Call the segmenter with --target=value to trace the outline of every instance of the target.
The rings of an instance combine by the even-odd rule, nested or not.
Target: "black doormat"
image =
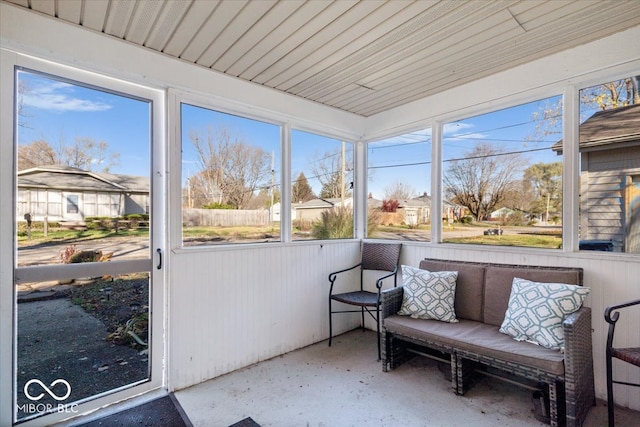
[[[109,415],[81,425],[83,427],[129,427],[133,426],[156,427],[193,427],[193,425],[189,420],[176,398],[171,394],[111,415]]]
[[[249,417],[237,422],[228,427],[260,427],[260,425],[254,421],[251,417]]]

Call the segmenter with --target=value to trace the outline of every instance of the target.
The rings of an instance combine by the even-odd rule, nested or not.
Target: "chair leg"
[[[330,297],[329,300],[329,339],[328,346],[330,347],[332,343],[332,301]]]
[[[361,328],[364,332],[365,328],[365,308],[363,307],[361,307]]]
[[[379,318],[380,320],[379,312],[379,308],[377,308],[376,311],[376,316],[377,336],[378,361],[382,360],[381,359],[381,338],[380,323]]]
[[[606,368],[607,396],[607,403],[608,419],[608,423],[609,427],[614,427],[615,423],[613,391],[613,387],[612,358],[608,353],[606,359]]]

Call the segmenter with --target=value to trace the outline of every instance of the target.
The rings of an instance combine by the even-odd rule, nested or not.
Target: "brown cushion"
[[[464,350],[504,361],[539,369],[560,376],[564,375],[564,356],[559,351],[547,349],[528,342],[519,342],[506,335],[499,332],[499,328],[482,323],[469,320],[462,320],[458,323],[446,323],[433,320],[415,319],[404,316],[393,315],[384,319],[384,326],[387,331],[403,336],[408,336],[429,342],[435,342],[446,348]]]
[[[498,326],[502,324],[507,309],[512,286],[513,278],[516,277],[538,282],[553,283],[581,284],[580,279],[579,269],[553,270],[532,267],[530,268],[506,267],[487,266],[485,276],[484,315],[484,322],[491,325]]]
[[[430,271],[458,271],[458,277],[456,283],[455,310],[457,319],[466,319],[478,321],[483,321],[483,307],[485,267],[481,265],[477,265],[459,262],[425,259],[420,262],[420,268]]]

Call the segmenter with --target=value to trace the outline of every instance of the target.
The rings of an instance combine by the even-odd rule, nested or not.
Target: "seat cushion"
[[[366,291],[356,291],[352,292],[344,293],[339,294],[331,295],[331,299],[344,303],[352,305],[374,307],[378,306],[378,297],[377,293]]]
[[[581,285],[581,279],[579,269],[556,270],[532,267],[509,267],[488,266],[486,269],[485,280],[484,313],[484,322],[491,325],[501,326],[508,306],[513,280],[516,277],[538,282],[574,284]]]
[[[415,319],[405,316],[393,315],[384,319],[384,329],[391,333],[416,339],[436,343],[445,348],[462,350],[529,367],[540,369],[551,374],[560,376],[564,375],[564,357],[562,353],[527,342],[516,341],[504,334],[500,333],[498,327],[460,318],[458,323],[448,323],[431,320]]]
[[[434,259],[425,259],[420,262],[420,268],[431,271],[458,271],[458,276],[456,282],[455,310],[456,318],[479,321],[483,321],[484,289],[485,267],[481,265],[462,262],[433,260]]]

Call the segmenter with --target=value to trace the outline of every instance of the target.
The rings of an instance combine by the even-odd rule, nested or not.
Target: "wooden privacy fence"
[[[215,209],[205,209],[183,208],[183,224],[188,227],[195,226],[214,226],[218,227],[235,226],[264,226],[269,224],[269,211],[265,209],[257,210],[237,210]]]

